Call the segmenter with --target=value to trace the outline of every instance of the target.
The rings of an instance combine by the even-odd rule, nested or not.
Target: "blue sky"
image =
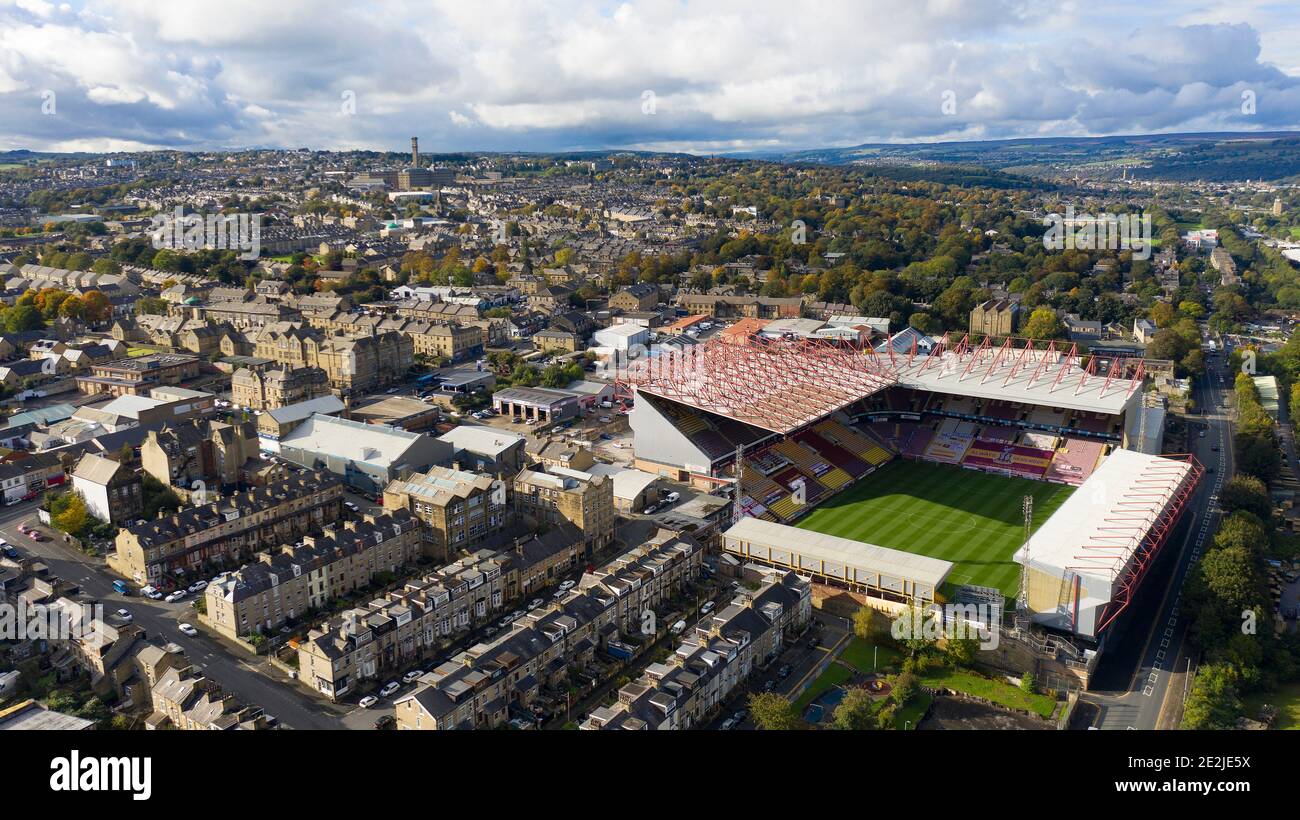
[[[631,148],[715,152],[806,148],[874,142],[1187,131],[1300,129],[1300,6],[1275,2],[1039,2],[1035,0],[811,0],[801,3],[750,0],[595,2],[484,0],[361,3],[350,0],[93,0],[63,4],[38,0],[0,0],[0,148],[46,150],[231,149],[262,146],[404,150],[411,134],[429,151]]]

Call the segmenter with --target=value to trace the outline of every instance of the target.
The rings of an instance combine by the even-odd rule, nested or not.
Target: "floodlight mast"
[[[1022,550],[1022,566],[1019,592],[1017,602],[1017,610],[1018,620],[1022,620],[1027,628],[1029,617],[1028,586],[1029,572],[1029,544],[1032,531],[1033,505],[1033,496],[1026,494],[1023,499],[1022,509],[1024,520],[1024,538]]]

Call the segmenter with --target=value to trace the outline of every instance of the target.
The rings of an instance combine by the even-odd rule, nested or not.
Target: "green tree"
[[[784,731],[802,729],[804,724],[791,703],[777,693],[761,693],[750,696],[749,709],[755,723],[761,730]]]
[[[1182,729],[1234,729],[1238,720],[1245,713],[1236,688],[1236,674],[1228,666],[1220,664],[1204,664],[1197,670],[1195,679],[1185,705],[1182,721]]]
[[[1226,513],[1230,514],[1239,510],[1251,513],[1262,521],[1269,521],[1272,516],[1272,502],[1267,488],[1261,480],[1251,475],[1238,475],[1226,481],[1220,494],[1220,503]]]
[[[865,731],[880,728],[876,714],[874,701],[865,689],[858,687],[848,689],[843,699],[833,712],[832,721],[833,727],[838,730]]]
[[[1049,307],[1039,307],[1032,312],[1023,329],[1023,334],[1029,338],[1047,340],[1060,338],[1063,334],[1063,326],[1055,311]]]
[[[75,536],[80,535],[85,529],[91,520],[83,498],[76,492],[66,493],[66,505],[58,515],[52,517],[52,521],[59,530]]]

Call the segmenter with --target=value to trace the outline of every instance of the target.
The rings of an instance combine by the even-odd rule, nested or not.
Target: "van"
[[[112,584],[114,590],[119,594],[126,596],[130,596],[130,589],[126,582],[122,580],[114,580]]]
[[[679,620],[670,627],[670,631],[675,635],[679,635],[683,633],[686,627],[686,622],[683,620]]]

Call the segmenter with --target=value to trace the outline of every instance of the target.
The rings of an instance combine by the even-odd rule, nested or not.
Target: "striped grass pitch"
[[[896,459],[843,493],[827,501],[797,523],[801,528],[954,562],[948,581],[949,585],[972,584],[1000,588],[1010,599],[1016,596],[1019,584],[1019,566],[1011,559],[1023,540],[1022,498],[1026,495],[1034,496],[1034,529],[1041,525],[1075,491],[1073,487],[1018,478],[998,476],[949,465]]]

